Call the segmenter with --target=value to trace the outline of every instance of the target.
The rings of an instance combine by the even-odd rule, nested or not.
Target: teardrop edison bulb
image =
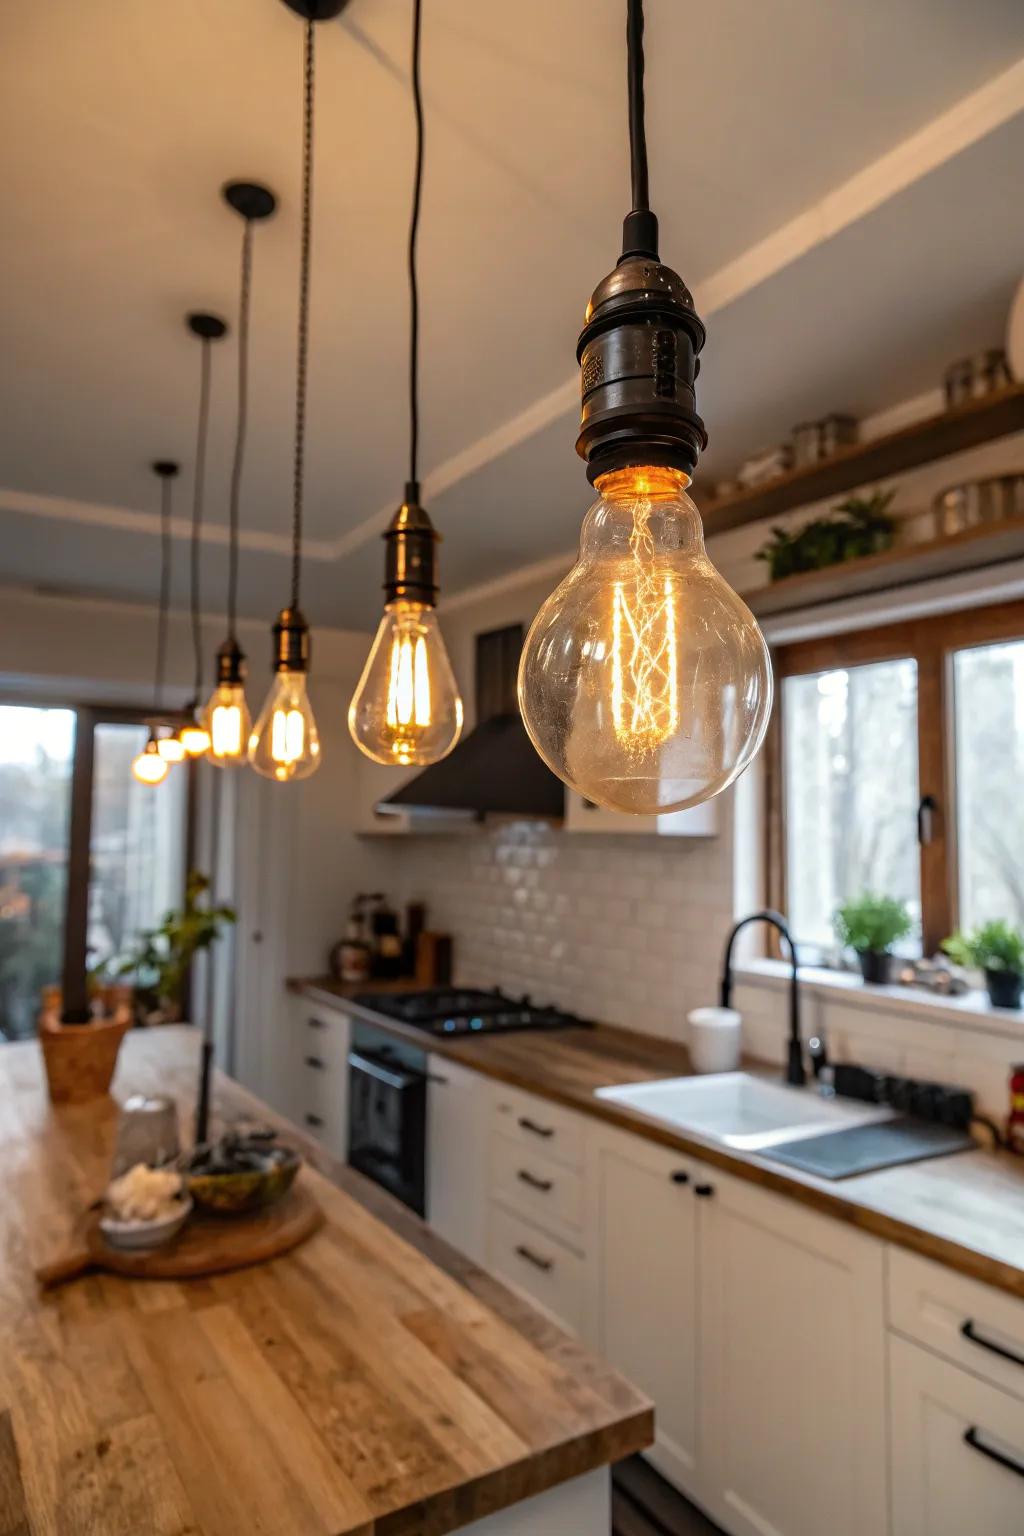
[[[201,717],[201,723],[209,739],[205,760],[218,767],[237,767],[246,763],[251,726],[251,720],[245,694],[246,661],[237,640],[229,636],[217,650],[217,682]]]
[[[359,749],[373,761],[391,765],[427,765],[445,757],[457,743],[463,723],[463,707],[433,605],[402,598],[388,602],[347,715],[350,732]]]
[[[133,759],[131,769],[134,778],[140,783],[151,786],[159,785],[167,776],[169,768],[167,760],[160,754],[155,736],[150,735],[142,752]]]
[[[643,815],[679,811],[716,796],[739,776],[758,751],[767,729],[774,690],[767,646],[754,616],[706,557],[700,513],[686,492],[690,476],[676,469],[640,465],[607,473],[596,481],[600,495],[583,522],[577,565],[540,609],[527,636],[520,663],[518,690],[521,713],[534,746],[554,772],[587,799],[612,810]]]
[[[318,732],[308,695],[306,672],[281,670],[276,672],[266,701],[250,737],[248,755],[251,766],[264,776],[279,782],[308,778],[320,765],[320,745]]]

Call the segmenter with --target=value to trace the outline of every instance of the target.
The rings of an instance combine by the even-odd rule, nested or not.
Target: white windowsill
[[[1024,1041],[1024,1010],[995,1009],[989,1005],[986,992],[976,990],[957,997],[944,997],[919,989],[896,985],[878,986],[865,984],[858,974],[802,965],[799,969],[800,988],[815,995],[842,1001],[845,1005],[877,1014],[902,1015],[936,1023],[944,1022]],[[763,957],[739,961],[733,968],[734,981],[741,984],[757,984],[779,991],[788,986],[791,970],[788,962]]]

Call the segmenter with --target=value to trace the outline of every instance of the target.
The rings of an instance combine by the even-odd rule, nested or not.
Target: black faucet
[[[724,954],[720,994],[721,1007],[731,1007],[732,981],[732,951],[737,936],[744,927],[755,921],[765,922],[774,927],[788,946],[791,961],[790,1026],[786,1072],[786,1083],[801,1087],[807,1082],[803,1061],[800,1027],[797,951],[785,918],[776,911],[765,909],[753,913],[739,920],[730,931]]]

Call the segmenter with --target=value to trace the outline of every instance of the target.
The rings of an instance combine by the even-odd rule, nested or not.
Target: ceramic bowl
[[[278,1147],[268,1154],[267,1166],[257,1169],[246,1169],[228,1172],[186,1172],[184,1176],[189,1193],[198,1208],[206,1212],[227,1216],[248,1214],[270,1207],[285,1195],[293,1183],[302,1161],[301,1156],[290,1148]]]
[[[112,1247],[128,1251],[140,1251],[158,1248],[168,1244],[182,1229],[193,1207],[193,1202],[186,1194],[176,1202],[176,1210],[170,1215],[155,1221],[125,1220],[106,1215],[100,1218],[100,1229],[105,1240]]]

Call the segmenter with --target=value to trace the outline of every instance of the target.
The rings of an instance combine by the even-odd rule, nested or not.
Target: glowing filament
[[[676,597],[671,575],[660,578],[653,566],[653,545],[648,527],[652,504],[646,496],[639,496],[634,506],[634,525],[630,540],[633,567],[629,581],[617,581],[613,588],[611,662],[611,708],[613,727],[620,742],[637,755],[648,753],[672,737],[679,727],[677,630]]]
[[[212,751],[216,757],[230,757],[242,755],[242,712],[237,704],[219,704],[213,709],[211,723]]]
[[[414,730],[429,727],[432,723],[430,672],[425,636],[405,633],[394,636],[392,644],[389,671],[389,682],[385,713],[387,726],[396,733],[392,746],[393,754],[401,761],[411,760],[410,755],[415,745]]]
[[[290,764],[302,757],[305,744],[305,725],[302,712],[294,707],[286,710],[281,709],[275,710],[272,722],[271,754],[274,761],[279,763]]]

